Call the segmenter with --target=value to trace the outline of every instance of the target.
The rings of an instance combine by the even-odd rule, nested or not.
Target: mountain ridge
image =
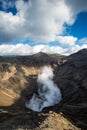
[[[76,53],[66,57],[60,58],[62,57],[54,57],[50,56],[47,54],[41,53],[41,52],[35,55],[31,56],[20,56],[12,58],[8,58],[0,57],[0,108],[1,106],[0,113],[0,129],[12,129],[18,129],[18,126],[23,129],[27,129],[32,130],[30,129],[38,130],[40,129],[45,130],[47,127],[47,130],[51,129],[52,130],[62,130],[66,129],[79,130],[81,129],[86,130],[87,128],[87,77],[86,79],[87,71],[87,49],[83,49]],[[63,100],[59,104],[52,107],[46,108],[40,113],[36,113],[32,111],[25,108],[25,102],[30,99],[33,93],[37,92],[38,87],[37,84],[37,77],[39,73],[41,73],[42,69],[46,64],[46,66],[50,66],[53,68],[54,72],[54,82],[57,84],[61,91]],[[55,123],[57,124],[60,118],[61,118],[60,125],[56,126]],[[63,122],[65,121],[64,128],[63,126]],[[53,123],[52,124],[52,120],[56,120]],[[34,124],[30,125],[32,121],[33,123]]]

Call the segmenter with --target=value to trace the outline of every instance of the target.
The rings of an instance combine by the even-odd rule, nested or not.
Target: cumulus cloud
[[[12,12],[8,13],[0,11],[0,42],[10,42],[16,39],[30,38],[31,39],[34,41],[40,42],[44,42],[55,41],[57,34],[57,36],[63,34],[65,28],[64,24],[72,25],[74,23],[77,13],[82,12],[80,11],[85,11],[87,6],[87,2],[86,2],[82,0],[73,1],[63,0],[43,0],[45,1],[40,0],[34,1],[36,0],[30,0],[27,2],[22,1],[24,0],[20,0],[15,2],[17,10],[16,16],[11,13]],[[70,43],[73,44],[74,42],[74,41]],[[65,44],[63,41],[61,42]],[[71,39],[70,37],[67,38]],[[59,39],[61,39],[60,37]]]
[[[77,45],[77,44],[73,46],[68,48],[67,49],[64,54],[67,55],[73,54],[74,53],[82,49],[87,48],[87,44]]]
[[[57,39],[60,44],[62,44],[71,45],[71,46],[75,44],[78,39],[76,37],[70,36],[58,36]]]
[[[64,52],[65,51],[67,50],[60,47],[56,46],[42,45],[44,44],[34,46],[30,46],[27,44],[23,45],[25,44],[21,44],[11,45],[3,44],[1,45],[0,46],[0,55],[29,55],[37,53],[41,51],[41,52],[52,53],[59,53],[63,54]]]
[[[81,45],[78,45],[74,44],[74,45],[67,48],[63,48],[59,46],[52,46],[40,44],[40,45],[31,46],[27,44],[23,45],[25,44],[21,44],[11,45],[4,44],[0,45],[0,55],[31,55],[39,52],[52,53],[50,54],[55,53],[56,53],[64,55],[68,55],[78,51],[79,50],[85,48],[87,48],[87,44],[84,44],[80,46]]]
[[[21,17],[17,16],[13,16],[13,14],[11,13],[0,12],[0,20],[1,18],[0,23],[0,41],[3,42],[8,42],[16,39],[17,38],[21,38],[19,37],[23,35],[23,33],[24,33],[21,27],[23,27],[24,21]],[[20,27],[21,29],[19,29]]]

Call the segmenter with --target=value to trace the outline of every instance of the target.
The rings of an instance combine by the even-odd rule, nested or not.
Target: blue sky
[[[75,22],[72,26],[68,26],[67,30],[69,33],[69,34],[74,36],[80,39],[84,37],[87,37],[87,12],[82,12],[78,14]]]
[[[71,54],[81,49],[86,48],[87,48],[87,1],[83,0],[71,1],[73,0],[43,0],[45,1],[39,0],[0,0],[0,55],[29,55],[40,52],[41,51],[48,53],[58,53],[62,54],[67,55]]]

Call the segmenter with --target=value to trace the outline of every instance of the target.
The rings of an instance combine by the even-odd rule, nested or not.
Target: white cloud
[[[16,15],[13,15],[11,12],[9,13],[4,12],[0,11],[0,43],[8,43],[14,41],[15,39],[19,39],[23,40],[24,38],[31,39],[35,42],[48,42],[57,40],[60,44],[66,44],[72,46],[76,43],[77,39],[76,37],[70,36],[60,36],[64,31],[66,29],[64,25],[65,23],[71,25],[74,23],[77,14],[82,11],[87,11],[87,1],[83,0],[42,0],[29,0],[29,2],[23,2],[23,0],[19,0],[14,3],[14,1],[12,5],[13,7],[15,3],[18,11]],[[3,2],[3,8],[6,8],[8,3],[8,6],[12,6],[11,5],[10,1],[9,3]],[[83,39],[79,41],[82,42],[85,40],[84,43],[86,43],[86,39]]]
[[[3,41],[7,42],[17,39],[15,38],[19,38],[23,36],[24,34],[23,27],[24,23],[24,19],[18,16],[19,15],[13,16],[13,14],[11,13],[0,12],[0,41],[3,42]]]
[[[63,0],[59,1],[54,0],[53,2],[53,0],[49,1],[50,0],[43,0],[45,1],[37,0],[36,2],[33,0],[28,1],[31,3],[31,7],[29,8],[29,12],[31,12],[27,17],[28,21],[27,22],[27,26],[29,23],[28,29],[29,27],[30,35],[34,40],[38,41],[42,41],[46,42],[53,41],[55,40],[56,34],[62,34],[64,30],[63,24],[65,23],[63,22],[71,23],[71,16],[69,12],[69,10]],[[62,10],[64,11],[61,11]]]
[[[18,11],[16,15],[14,15],[11,13],[0,12],[0,41],[3,42],[8,42],[12,41],[16,39],[30,38],[38,42],[44,42],[55,41],[57,35],[63,34],[64,30],[65,30],[64,23],[70,24],[72,25],[75,20],[75,16],[77,15],[77,12],[83,11],[85,10],[87,6],[87,2],[83,1],[84,0],[71,1],[71,5],[69,1],[67,0],[36,0],[38,1],[33,0],[29,0],[29,2],[23,2],[23,0],[20,0],[16,2],[16,7]],[[82,7],[85,6],[85,9]],[[81,2],[82,4],[82,5],[80,4]],[[74,11],[77,10],[79,11]],[[73,45],[73,42],[72,43]]]
[[[12,45],[3,44],[1,45],[0,46],[0,55],[24,55],[31,54],[31,47],[27,45],[20,44]]]
[[[82,49],[87,48],[87,44],[82,44],[84,45],[79,46],[81,45],[75,45],[68,48],[67,47],[67,51],[63,54],[68,55],[72,54]]]
[[[83,38],[79,40],[79,43],[82,44],[87,44],[87,38]]]
[[[28,46],[30,45],[26,44],[25,45],[20,43],[20,44],[13,45],[9,45],[5,44],[0,45],[0,55],[31,55],[37,53],[41,51],[41,52],[50,53],[56,53],[64,55],[68,55],[78,51],[79,50],[85,48],[87,48],[87,44],[84,44],[80,46],[79,45],[75,45],[71,46],[68,48],[63,48],[59,46],[55,46],[43,45],[44,44],[33,46]]]
[[[25,44],[8,45],[10,44],[6,45],[8,44],[4,44],[0,45],[0,55],[29,55],[37,53],[41,51],[41,52],[50,53],[62,53],[63,55],[64,51],[65,51],[67,50],[60,47],[56,46],[51,46],[51,47],[48,45],[42,45],[44,44],[34,46],[30,46],[27,44],[23,45]]]
[[[58,36],[57,39],[60,44],[64,44],[69,45],[71,46],[75,44],[77,40],[77,38],[72,36]]]

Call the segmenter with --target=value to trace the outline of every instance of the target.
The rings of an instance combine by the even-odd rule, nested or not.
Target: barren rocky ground
[[[87,128],[87,59],[87,49],[84,49],[80,51],[67,57],[63,57],[55,55],[48,55],[44,53],[40,53],[30,56],[26,56],[6,57],[0,57],[0,130],[5,130],[3,129],[10,130],[62,130],[86,130]],[[63,100],[57,105],[48,108],[44,108],[42,112],[38,113],[30,110],[25,107],[25,102],[29,99],[30,99],[33,93],[38,91],[37,90],[37,75],[41,72],[44,65],[50,66],[53,68],[54,72],[54,82],[57,84],[61,91]]]

